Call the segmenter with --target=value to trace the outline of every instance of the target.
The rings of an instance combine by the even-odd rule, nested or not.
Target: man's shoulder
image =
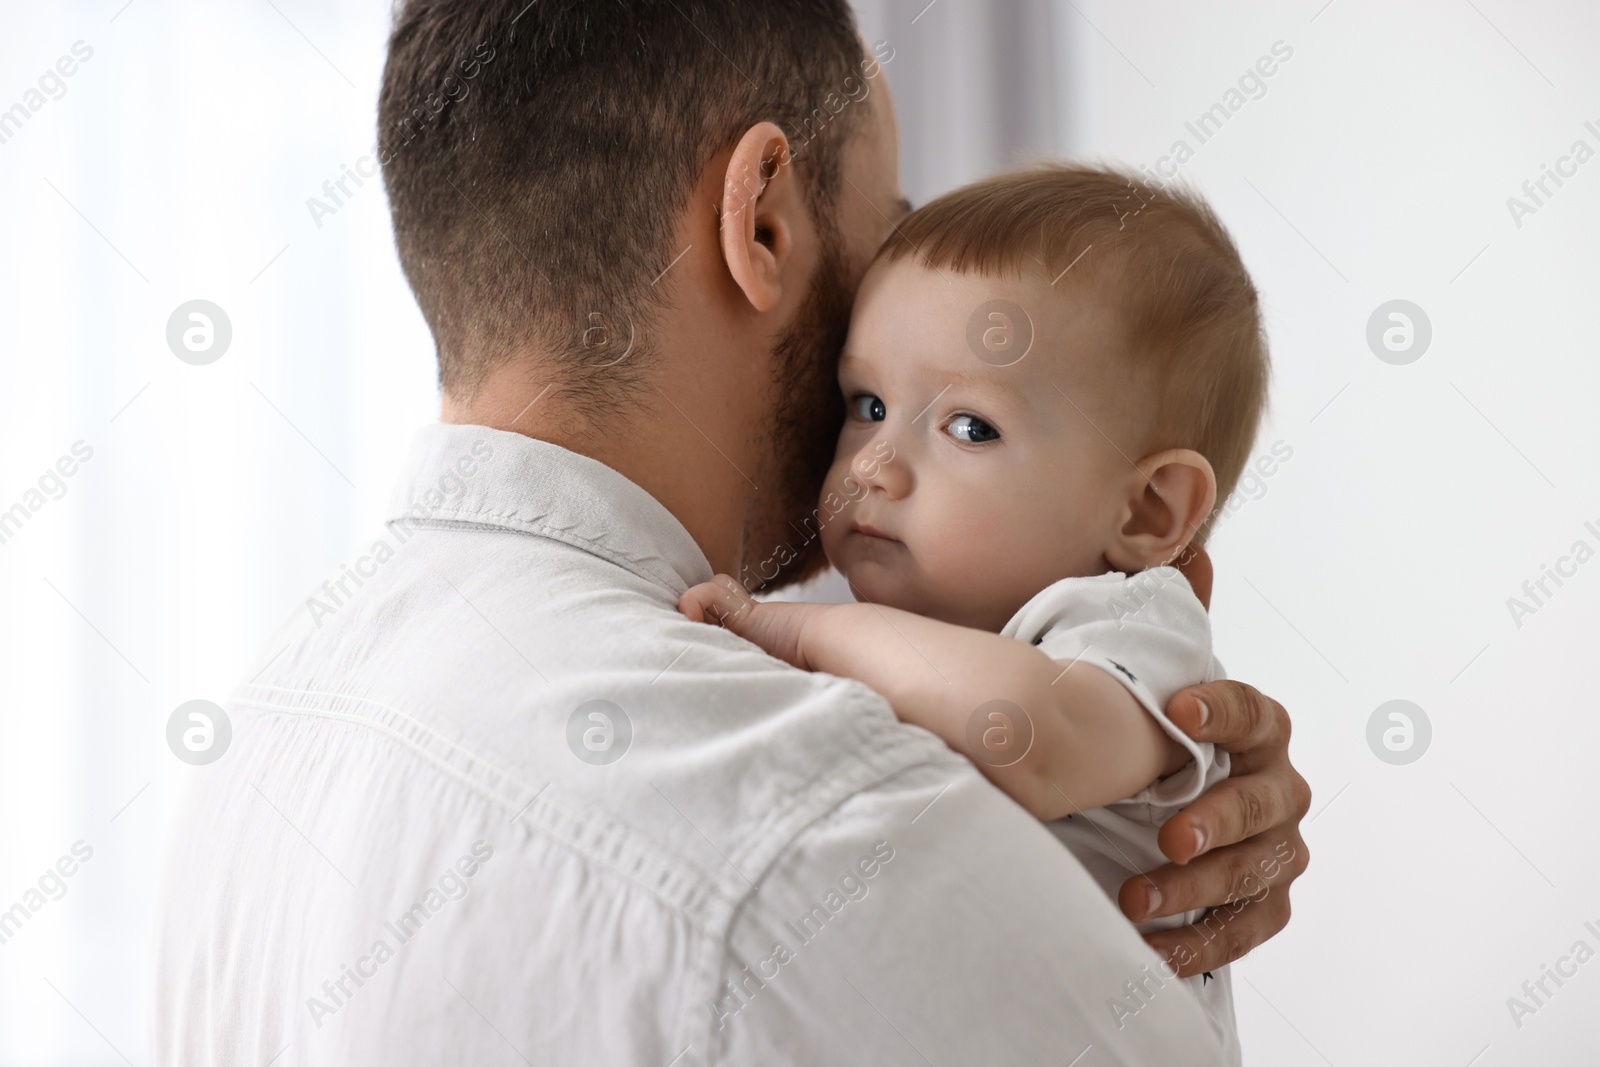
[[[899,723],[882,697],[855,681],[797,671],[728,631],[684,619],[665,590],[579,552],[536,539],[512,538],[489,549],[529,558],[527,568],[499,566],[493,583],[421,556],[372,579],[337,617],[314,620],[300,611],[268,648],[265,667],[235,694],[235,706],[250,713],[310,723],[331,718],[347,724],[341,734],[312,731],[319,745],[360,745],[362,736],[384,737],[398,774],[391,788],[423,789],[447,778],[513,814],[539,796],[522,820],[536,826],[541,809],[564,812],[561,827],[590,827],[588,836],[646,849],[706,890],[705,899],[737,899],[804,829],[857,793],[869,792],[908,768],[959,760],[930,733]],[[548,564],[551,553],[565,558],[560,571]]]

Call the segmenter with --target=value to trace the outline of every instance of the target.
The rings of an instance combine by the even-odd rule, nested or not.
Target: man
[[[232,699],[233,747],[198,777],[176,834],[161,908],[155,1036],[158,1063],[554,1062],[571,1064],[1221,1062],[1224,1040],[1065,849],[969,766],[857,683],[792,670],[727,632],[686,621],[674,609],[682,590],[723,570],[771,588],[817,569],[818,553],[789,524],[811,514],[839,418],[832,371],[856,281],[900,213],[892,102],[842,0],[410,1],[398,11],[380,103],[382,157],[402,262],[439,347],[444,422],[418,434],[382,538],[313,597],[268,647],[268,662]],[[1176,697],[1172,717],[1234,753],[1235,776],[1165,826],[1162,847],[1177,863],[1125,886],[1121,904],[1133,919],[1224,903],[1204,925],[1151,938],[1186,976],[1234,959],[1287,922],[1287,884],[1307,862],[1297,825],[1310,796],[1287,760],[1283,709],[1244,686],[1219,682]]]

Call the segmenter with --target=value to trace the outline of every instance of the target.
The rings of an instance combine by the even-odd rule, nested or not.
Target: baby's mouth
[[[857,520],[852,522],[850,529],[852,533],[889,542],[899,543],[899,539],[871,524]]]

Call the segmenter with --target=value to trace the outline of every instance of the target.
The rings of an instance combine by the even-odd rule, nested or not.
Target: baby
[[[1113,898],[1126,878],[1166,862],[1155,841],[1162,822],[1228,773],[1226,754],[1189,739],[1163,713],[1171,696],[1187,686],[1219,678],[1205,608],[1173,562],[1204,539],[1206,524],[1241,474],[1264,404],[1269,370],[1255,290],[1227,233],[1203,202],[1176,191],[1155,192],[1109,169],[1050,166],[983,181],[937,199],[904,219],[863,280],[838,370],[846,418],[816,521],[824,548],[859,602],[833,605],[755,601],[727,575],[686,591],[679,608],[692,619],[719,622],[797,667],[859,679],[886,697],[901,720],[931,730],[1055,832]],[[1230,984],[1225,970],[1187,980],[1237,1057]],[[1192,913],[1143,924],[1143,931],[1195,921]]]

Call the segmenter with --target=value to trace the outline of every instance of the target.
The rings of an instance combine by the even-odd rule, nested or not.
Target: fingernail
[[[1163,895],[1155,885],[1148,885],[1146,892],[1147,899],[1146,918],[1156,915],[1160,908],[1163,901]]]
[[[1203,828],[1196,826],[1191,830],[1194,848],[1193,855],[1197,856],[1205,851],[1206,846],[1207,836]]]
[[[1202,729],[1207,723],[1210,716],[1210,711],[1208,706],[1203,699],[1196,697],[1196,703],[1199,709],[1199,725]]]

